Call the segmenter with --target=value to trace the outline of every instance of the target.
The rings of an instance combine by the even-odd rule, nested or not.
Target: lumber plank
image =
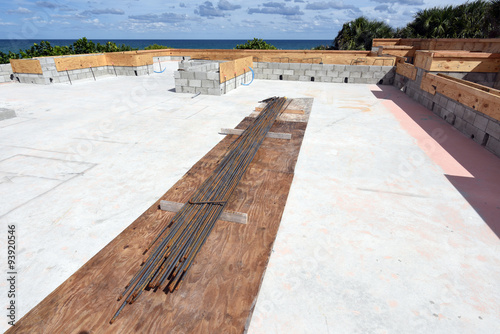
[[[415,80],[417,75],[417,69],[414,65],[406,63],[397,63],[397,67],[396,72],[397,73],[406,77],[412,80]]]
[[[104,66],[108,65],[106,61],[106,56],[103,54],[96,54],[94,55],[71,56],[55,57],[54,59],[57,71],[73,70],[93,67],[97,67]]]
[[[446,75],[442,73],[439,73],[436,75],[447,79],[453,81],[464,84],[465,85],[479,89],[483,91],[488,92],[494,95],[500,96],[500,90],[482,85],[476,83],[461,79],[456,78]]]
[[[13,73],[17,73],[38,74],[43,74],[42,69],[40,63],[38,59],[10,59],[10,63],[12,68]]]

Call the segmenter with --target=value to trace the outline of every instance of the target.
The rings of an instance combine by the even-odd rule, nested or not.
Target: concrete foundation
[[[12,68],[10,64],[0,64],[0,83],[11,82],[13,81],[13,77],[11,78],[12,74],[13,76]]]

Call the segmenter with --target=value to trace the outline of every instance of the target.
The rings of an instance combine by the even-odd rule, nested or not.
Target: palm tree
[[[370,50],[372,45],[373,38],[391,38],[394,34],[394,30],[384,22],[375,20],[371,21],[364,17],[360,17],[352,21],[345,23],[335,39],[333,44],[333,48],[339,50]]]

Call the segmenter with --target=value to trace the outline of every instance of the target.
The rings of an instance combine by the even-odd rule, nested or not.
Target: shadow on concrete
[[[500,159],[480,145],[460,132],[431,111],[410,98],[393,86],[378,85],[379,90],[372,90],[372,94],[379,99],[388,100],[394,103],[422,129],[432,138],[464,168],[470,173],[472,177],[445,175],[450,182],[461,194],[489,226],[492,231],[500,238]],[[445,166],[436,161],[445,170]]]

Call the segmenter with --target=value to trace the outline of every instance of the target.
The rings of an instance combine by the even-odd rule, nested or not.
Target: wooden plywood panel
[[[96,55],[74,56],[62,57],[58,57],[54,58],[55,63],[57,71],[73,70],[85,68],[105,66],[107,65],[105,55],[103,54],[98,54]]]
[[[293,176],[295,166],[307,123],[276,122],[270,131],[292,133],[292,140],[265,139],[261,147],[227,205],[226,210],[248,213],[248,221],[246,225],[225,222],[218,222],[195,261],[179,290],[172,294],[147,291],[132,305],[127,306],[115,323],[110,325],[109,320],[120,303],[115,300],[138,268],[143,258],[143,250],[165,224],[172,218],[173,214],[158,209],[159,200],[118,236],[59,287],[6,332],[10,333],[172,333],[176,332],[195,333],[242,333],[251,315],[262,279],[279,226]],[[230,135],[226,137],[187,172],[161,199],[184,203],[216,166],[215,162],[223,156],[235,137]],[[236,128],[246,128],[252,120],[246,117]]]
[[[140,66],[149,65],[153,64],[153,60],[152,56],[148,54],[130,53],[107,53],[105,54],[107,61],[107,65],[124,66]]]
[[[413,65],[405,63],[398,63],[397,66],[396,72],[399,74],[404,76],[412,80],[415,80],[416,78],[417,72],[417,68]]]
[[[484,58],[476,59],[469,57],[457,57],[453,58],[435,58],[431,60],[431,64],[428,70],[431,71],[456,72],[496,72],[500,71],[500,58],[492,59]]]
[[[500,121],[500,96],[482,90],[463,83],[448,79],[448,78],[427,73],[427,75],[435,87],[436,92],[444,95],[454,100],[493,118]]]
[[[435,75],[428,73],[424,73],[423,78],[422,76],[421,84],[420,88],[425,91],[432,94],[433,95],[435,95],[436,91],[436,80],[434,79]]]
[[[18,73],[39,74],[43,74],[42,69],[40,63],[38,59],[10,59],[10,61],[13,73]]]
[[[414,66],[429,71],[431,66],[433,52],[427,51],[416,51],[415,55]]]
[[[469,81],[456,78],[440,73],[438,73],[437,76],[445,78],[449,80],[457,82],[483,91],[488,92],[494,95],[500,96],[500,90],[489,87],[472,82]]]

